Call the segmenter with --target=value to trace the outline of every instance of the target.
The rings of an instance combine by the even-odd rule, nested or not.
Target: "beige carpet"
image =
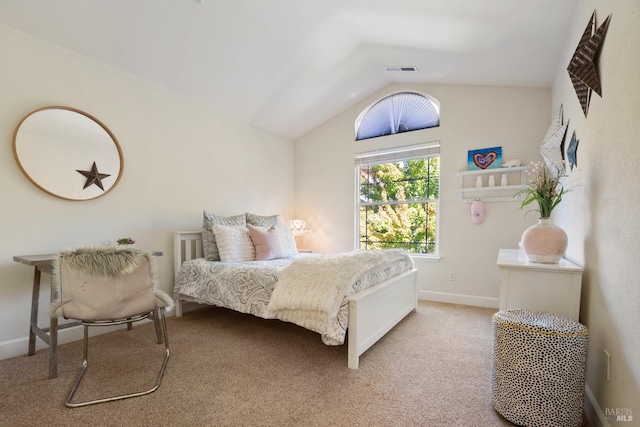
[[[172,355],[160,390],[146,396],[81,408],[66,409],[64,401],[79,369],[82,350],[79,341],[59,347],[59,378],[48,380],[48,352],[44,350],[31,357],[23,356],[0,362],[0,426],[139,426],[143,425],[184,426],[511,426],[492,409],[490,398],[492,351],[491,316],[496,310],[435,303],[420,302],[418,311],[410,315],[361,357],[359,370],[347,369],[346,346],[330,347],[321,343],[319,335],[277,320],[265,320],[210,306],[167,321]],[[90,344],[90,367],[77,397],[132,391],[131,387],[152,385],[162,357],[162,346],[154,343],[155,335],[151,323],[91,338]],[[126,353],[127,361],[113,366],[103,366],[115,357]]]

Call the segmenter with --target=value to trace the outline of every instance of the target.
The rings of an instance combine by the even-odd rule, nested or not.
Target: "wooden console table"
[[[74,322],[58,325],[58,318],[49,316],[49,327],[38,327],[38,320],[39,301],[41,284],[41,272],[52,274],[53,262],[58,254],[42,254],[40,255],[32,255],[14,256],[13,260],[22,264],[34,267],[34,273],[32,295],[29,335],[28,356],[35,355],[36,341],[36,337],[42,339],[49,347],[49,378],[53,378],[57,377],[57,358],[58,330],[78,326],[82,322]],[[58,297],[51,290],[51,302]],[[161,256],[163,252],[153,252],[153,256]]]
[[[39,301],[41,282],[41,272],[52,274],[53,261],[54,261],[56,254],[46,254],[42,255],[13,256],[14,261],[34,267],[34,272],[29,333],[28,356],[35,355],[36,337],[40,338],[49,345],[50,353],[49,374],[49,378],[53,378],[57,377],[57,342],[58,318],[49,316],[50,326],[41,328],[38,325],[38,317]],[[73,323],[62,325],[61,328],[76,326],[80,322],[73,322]],[[51,293],[51,301],[56,296]]]

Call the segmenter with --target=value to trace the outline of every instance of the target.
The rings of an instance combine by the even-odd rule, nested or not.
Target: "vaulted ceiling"
[[[290,138],[296,138],[386,85],[395,82],[529,86],[549,86],[568,37],[573,16],[579,0],[117,0],[1,0],[0,5],[0,23],[4,24],[115,68]],[[386,71],[388,66],[414,66],[418,72]]]

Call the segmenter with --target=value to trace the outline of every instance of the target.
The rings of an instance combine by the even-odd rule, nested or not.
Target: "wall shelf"
[[[521,199],[514,197],[517,192],[523,189],[527,188],[527,180],[526,171],[530,168],[527,166],[519,166],[521,167],[501,168],[497,168],[481,170],[463,171],[457,173],[457,187],[458,201],[463,202],[471,202],[477,199],[487,202],[505,202],[518,201]],[[489,186],[488,181],[492,175],[495,181],[495,186]],[[502,175],[506,175],[507,185],[501,185]],[[476,187],[476,179],[482,179],[482,187]]]

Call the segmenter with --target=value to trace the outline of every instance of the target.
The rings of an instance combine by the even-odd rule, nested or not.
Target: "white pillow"
[[[280,225],[272,227],[277,234],[285,257],[293,255],[298,254],[296,242],[291,230],[288,225]]]
[[[221,262],[232,262],[255,261],[255,248],[249,234],[249,230],[244,226],[225,226],[215,225],[211,228],[214,233],[220,256]]]
[[[214,235],[211,227],[214,225],[233,226],[244,226],[246,223],[246,215],[238,215],[227,217],[223,217],[211,214],[211,213],[205,210],[203,219],[202,236],[203,253],[205,258],[210,261],[219,261],[220,259],[219,253]]]

